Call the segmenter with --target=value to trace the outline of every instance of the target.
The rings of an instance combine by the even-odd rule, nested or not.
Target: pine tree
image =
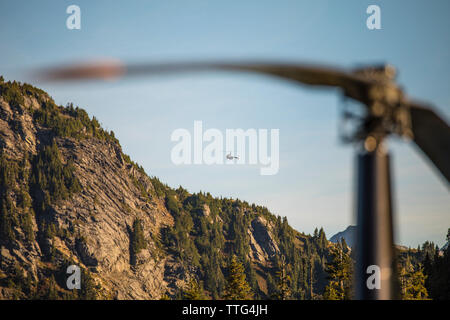
[[[145,249],[147,246],[145,240],[144,233],[141,221],[140,220],[136,218],[134,221],[133,225],[132,246],[135,253],[138,253],[141,249]]]
[[[444,251],[442,256],[437,249],[434,256],[431,260],[431,265],[427,265],[425,260],[424,267],[424,272],[427,277],[426,282],[428,292],[431,298],[435,300],[450,300],[450,245]],[[446,240],[450,243],[450,229],[449,227]]]
[[[449,227],[447,233],[446,238],[447,242],[450,242],[450,229]],[[448,245],[447,250],[449,250],[450,245],[449,247]]]
[[[311,253],[309,261],[310,262],[309,269],[309,291],[310,299],[313,300],[314,300],[314,285],[315,281],[314,276],[315,270],[315,264],[314,259],[315,261],[315,255]]]
[[[130,254],[130,261],[133,266],[137,263],[136,259],[136,255],[138,254],[140,250],[147,248],[147,245],[145,240],[144,233],[141,221],[137,218],[136,218],[133,223],[133,228],[131,233]]]
[[[408,255],[404,263],[401,265],[400,270],[399,276],[401,292],[401,297],[404,298],[407,296],[407,289],[410,275],[414,270],[411,261],[410,255]]]
[[[225,290],[224,299],[231,300],[243,300],[251,298],[252,294],[251,289],[248,283],[247,283],[243,265],[240,263],[235,255],[233,255],[230,262],[229,267],[229,274]]]
[[[183,299],[186,300],[205,300],[206,298],[204,294],[203,289],[201,285],[198,280],[194,277],[190,277],[192,278],[189,280],[188,284],[183,293]]]
[[[97,292],[100,288],[100,286],[96,284],[94,280],[88,271],[87,271],[83,269],[81,270],[82,274],[82,284],[81,289],[79,293],[81,301],[82,300],[96,300],[97,298]]]
[[[425,300],[428,298],[428,294],[427,290],[425,286],[425,281],[427,277],[423,273],[423,268],[419,265],[419,269],[408,274],[407,275],[407,279],[406,286],[404,290],[405,294],[404,293],[403,299],[408,300]]]
[[[324,296],[331,300],[331,299],[342,300],[346,299],[350,299],[350,285],[351,259],[348,252],[345,242],[340,242],[331,248],[330,247],[331,258],[331,262],[326,264],[326,270],[329,275],[329,283],[325,289]]]
[[[325,250],[325,249],[327,246],[328,241],[327,240],[326,235],[323,229],[323,227],[321,227],[319,232],[318,239],[319,246],[321,250]]]
[[[323,297],[325,300],[342,300],[342,296],[339,292],[339,289],[337,283],[335,282],[330,281],[330,282],[326,287],[324,292]]]
[[[288,274],[288,267],[283,254],[281,258],[278,263],[278,270],[276,273],[276,292],[271,296],[275,299],[280,300],[286,300],[290,298],[291,296],[291,291],[290,286],[291,278]]]

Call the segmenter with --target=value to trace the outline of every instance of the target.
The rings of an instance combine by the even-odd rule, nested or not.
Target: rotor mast
[[[355,298],[362,300],[388,300],[397,298],[396,265],[393,231],[393,214],[390,160],[389,154],[385,147],[385,138],[392,133],[396,133],[402,136],[412,137],[409,116],[409,111],[403,103],[403,94],[392,81],[395,75],[393,69],[389,67],[375,69],[369,69],[358,71],[375,80],[376,84],[368,89],[366,102],[367,111],[351,140],[357,142],[358,146],[357,156],[356,205],[357,227],[356,263],[355,272]]]

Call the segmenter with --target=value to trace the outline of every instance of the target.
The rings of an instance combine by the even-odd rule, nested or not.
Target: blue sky
[[[131,62],[200,59],[264,59],[316,62],[349,67],[365,64],[388,62],[399,69],[398,81],[410,95],[433,103],[443,117],[450,118],[450,77],[449,18],[450,4],[449,0],[419,1],[404,0],[390,1],[363,0],[269,1],[20,1],[0,2],[0,72],[6,79],[27,80],[24,71],[47,65],[103,58],[116,58]],[[339,96],[337,91],[318,91],[295,87],[275,80],[248,75],[212,73],[207,74],[83,84],[65,84],[33,83],[49,92],[59,104],[74,103],[98,118],[106,129],[114,130],[126,153],[143,166],[148,174],[157,176],[173,187],[181,185],[191,191],[204,190],[218,196],[236,197],[267,206],[273,213],[288,217],[289,222],[298,230],[311,234],[316,226],[323,226],[329,237],[354,222],[353,169],[355,153],[352,147],[339,143],[337,132]],[[450,222],[450,200],[448,187],[414,146],[393,139],[389,144],[393,157],[397,232],[396,242],[414,247],[427,239],[442,245]],[[280,128],[280,170],[276,176],[260,176],[258,167],[252,166],[176,166],[170,162],[171,134],[177,127],[193,131],[193,120],[202,120],[205,128],[255,128]],[[366,28],[366,9],[371,3],[381,6],[382,30],[371,31]],[[67,30],[66,25],[66,7],[74,3],[81,8],[81,30]]]

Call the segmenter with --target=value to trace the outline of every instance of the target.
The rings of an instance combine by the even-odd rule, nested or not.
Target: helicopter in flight
[[[227,160],[232,160],[237,159],[238,161],[239,157],[237,156],[233,156],[231,152],[229,152],[226,156]]]

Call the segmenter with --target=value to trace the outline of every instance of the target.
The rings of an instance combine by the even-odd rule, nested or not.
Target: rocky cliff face
[[[180,259],[176,250],[172,250],[162,238],[162,231],[174,228],[176,216],[168,204],[167,196],[156,190],[155,181],[125,155],[113,134],[102,130],[95,119],[89,119],[83,110],[71,106],[66,108],[58,107],[46,93],[30,86],[0,82],[0,145],[3,164],[0,174],[6,178],[2,180],[0,259],[0,298],[30,298],[42,291],[54,289],[58,298],[64,293],[65,268],[69,263],[80,265],[96,289],[95,298],[140,299],[157,299],[166,294],[174,296],[185,281],[187,268]],[[268,266],[280,250],[277,237],[274,233],[275,219],[270,219],[254,211],[250,214],[249,222],[246,227],[248,251],[247,256],[251,264]],[[211,224],[222,226],[231,223],[217,210],[203,204],[203,218],[210,219]],[[132,252],[133,222],[140,220],[146,248]],[[56,157],[54,165],[38,162],[48,158],[40,156],[50,145]],[[233,242],[231,238],[225,236],[225,242]]]
[[[173,219],[166,209],[162,200],[153,196],[144,197],[136,182],[151,196],[153,187],[148,177],[136,169],[134,165],[124,161],[120,147],[117,143],[93,138],[79,139],[57,136],[49,128],[42,126],[33,119],[33,110],[41,108],[41,103],[51,101],[45,96],[40,103],[36,97],[25,95],[23,105],[12,106],[0,97],[0,143],[3,153],[9,160],[20,162],[26,155],[29,159],[37,154],[38,150],[54,139],[59,149],[62,162],[73,161],[75,169],[74,173],[81,186],[81,191],[75,194],[71,198],[53,203],[47,213],[46,219],[52,222],[57,230],[72,230],[71,235],[63,238],[58,236],[42,241],[35,241],[28,245],[19,240],[7,246],[3,245],[1,252],[3,273],[16,262],[36,281],[45,276],[40,268],[42,256],[46,242],[62,256],[90,270],[107,295],[118,298],[133,299],[158,298],[165,290],[166,285],[164,273],[168,257],[161,257],[150,235],[157,234],[162,225],[173,225]],[[130,264],[129,240],[130,228],[135,218],[141,219],[147,237],[148,249],[140,252],[139,263],[136,267]],[[33,232],[39,232],[36,217],[33,217]],[[17,228],[13,232],[20,233],[21,229]],[[14,207],[21,206],[15,202]]]

